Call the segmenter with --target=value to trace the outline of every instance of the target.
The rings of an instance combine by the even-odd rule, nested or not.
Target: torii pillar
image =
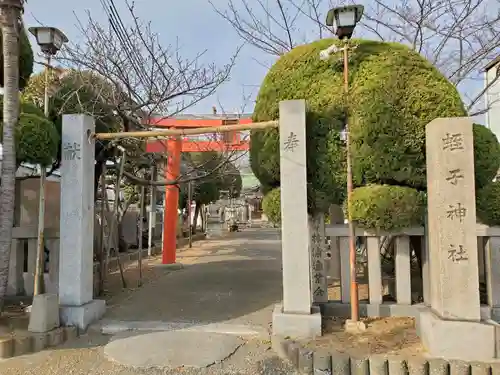
[[[177,231],[178,213],[179,187],[178,185],[167,185],[165,191],[165,199],[163,231],[162,264],[176,264]],[[180,174],[182,139],[179,137],[178,137],[167,140],[167,165],[165,171],[165,176],[166,180],[174,180],[178,178]]]

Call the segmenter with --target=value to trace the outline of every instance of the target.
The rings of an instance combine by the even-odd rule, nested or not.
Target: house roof
[[[496,65],[500,64],[500,55],[498,56],[486,65],[483,69],[484,72],[486,72],[490,70],[496,66]]]

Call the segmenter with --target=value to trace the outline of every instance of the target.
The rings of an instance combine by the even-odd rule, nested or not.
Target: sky
[[[152,30],[159,34],[163,45],[175,44],[178,37],[185,56],[192,56],[206,49],[206,60],[222,66],[234,55],[237,48],[242,45],[242,41],[230,25],[217,14],[207,0],[136,0],[136,7],[139,18],[144,21],[151,21]],[[185,112],[199,114],[212,112],[212,106],[223,107],[223,112],[253,112],[253,100],[242,100],[248,97],[254,98],[267,70],[261,63],[269,61],[269,57],[248,45],[242,49],[231,75],[231,80],[218,90],[214,97],[209,98]],[[77,17],[83,21],[87,18],[86,11],[90,12],[93,18],[105,25],[107,21],[100,0],[42,0],[29,0],[25,5],[24,21],[27,27],[40,25],[57,27],[62,30],[70,40],[79,43],[83,38],[77,26]],[[125,25],[129,19],[123,0],[114,0]],[[214,0],[215,4],[220,3],[223,7],[227,0]],[[32,39],[33,49],[37,50],[36,41]]]
[[[140,21],[150,21],[153,31],[158,33],[163,46],[174,44],[179,40],[184,56],[193,56],[207,49],[206,61],[213,62],[221,66],[228,62],[243,41],[229,23],[213,10],[209,0],[135,0],[135,7]],[[188,109],[184,113],[201,114],[211,113],[214,105],[218,107],[220,112],[252,112],[255,97],[266,73],[274,58],[250,45],[244,45],[238,57],[229,82],[225,83],[213,96]],[[67,34],[71,41],[77,43],[84,39],[77,26],[77,17],[84,22],[87,16],[86,11],[90,12],[93,18],[104,25],[108,24],[101,0],[28,0],[25,6],[24,20],[27,27],[40,24],[57,27]],[[481,90],[484,84],[480,80],[461,87],[462,94],[467,93],[469,97]],[[124,23],[132,22],[125,6],[125,0],[114,0]],[[311,40],[310,19],[305,27],[299,17],[298,27],[303,38]],[[228,0],[211,0],[219,9],[227,9]],[[359,26],[355,32],[355,36],[363,36],[364,32]],[[253,8],[258,8],[258,3],[248,0]],[[371,0],[358,0],[362,3],[369,4]],[[387,0],[388,4],[398,0]],[[321,9],[322,13],[326,13],[326,9]],[[33,40],[35,52],[37,47]],[[239,0],[234,4],[242,4]]]

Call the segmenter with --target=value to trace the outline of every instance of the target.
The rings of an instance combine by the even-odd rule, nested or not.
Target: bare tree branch
[[[427,58],[462,92],[464,100],[471,114],[485,111],[476,109],[485,93],[483,88],[470,97],[471,84],[482,77],[481,69],[499,53],[500,39],[500,14],[494,9],[498,8],[498,0],[404,0],[393,2],[382,0],[372,0],[365,8],[365,12],[358,33],[367,37],[374,37],[381,40],[404,43]],[[300,25],[303,30],[316,30],[306,39],[306,43],[323,37],[329,29],[324,24],[326,13],[330,8],[346,3],[342,1],[314,0],[282,0],[275,3],[262,0],[252,2],[258,9],[249,7],[248,0],[229,0],[226,9],[212,4],[217,13],[230,23],[238,34],[250,44],[259,49],[274,56],[280,56],[298,44],[302,36],[296,21],[292,27],[272,16],[279,13],[282,20],[297,19],[296,13],[300,14]],[[476,86],[473,91],[478,91]]]

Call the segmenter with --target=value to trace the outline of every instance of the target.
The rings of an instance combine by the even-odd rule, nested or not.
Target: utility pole
[[[21,25],[19,21],[23,10],[24,0],[0,0],[0,19],[2,34],[3,72],[4,91],[3,112],[3,134],[2,149],[3,147],[0,193],[0,311],[3,307],[3,299],[5,295],[8,281],[9,265],[12,237],[12,230],[14,222],[16,157],[15,148],[15,128],[17,124],[19,115],[19,53],[20,49],[19,38]]]

